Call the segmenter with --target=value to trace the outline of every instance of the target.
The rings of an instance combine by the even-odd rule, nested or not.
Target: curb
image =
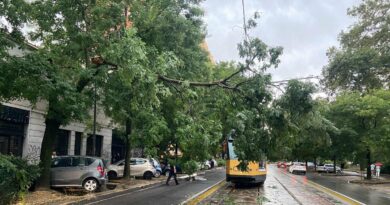
[[[85,204],[93,204],[95,200],[99,197],[101,197],[111,195],[113,197],[124,194],[125,193],[132,192],[136,192],[142,190],[160,186],[164,185],[165,182],[163,180],[162,182],[158,182],[153,184],[145,185],[143,186],[126,189],[116,192],[102,192],[96,195],[94,198],[88,199],[77,200],[66,203],[63,205],[68,205]]]
[[[353,180],[349,181],[349,183],[360,184],[369,185],[384,184],[390,184],[390,180],[377,181],[361,180]]]
[[[226,182],[224,178],[216,183],[202,191],[196,194],[184,201],[185,202],[180,203],[180,205],[195,205],[197,204],[215,192],[227,183]]]

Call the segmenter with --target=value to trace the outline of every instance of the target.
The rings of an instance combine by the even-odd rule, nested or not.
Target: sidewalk
[[[133,189],[137,189],[158,184],[165,182],[166,178],[165,176],[161,176],[161,177],[150,180],[133,179],[129,180],[125,180],[121,179],[110,182],[109,185],[117,186],[112,190],[105,189],[100,192],[91,193],[87,193],[80,189],[71,188],[65,189],[54,189],[47,191],[41,191],[29,192],[24,199],[24,204],[22,200],[18,204],[34,205],[53,204],[69,204],[84,200],[92,199],[102,195],[110,194],[127,190]]]

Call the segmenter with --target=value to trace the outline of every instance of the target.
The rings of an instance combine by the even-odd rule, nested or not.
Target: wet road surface
[[[390,204],[390,195],[376,190],[372,190],[364,186],[357,184],[351,184],[341,178],[332,176],[322,176],[318,174],[310,173],[306,175],[294,175],[289,173],[284,169],[279,169],[273,165],[269,165],[267,178],[263,186],[247,185],[235,185],[231,183],[227,183],[215,193],[203,200],[200,204],[282,204],[293,205],[302,204],[306,205],[319,204],[323,205],[338,204],[346,204],[327,191],[324,192],[314,184],[318,184],[350,197],[365,204]],[[200,179],[193,182],[183,181],[177,186],[174,185],[168,186],[162,184],[136,191],[122,192],[106,196],[105,195],[81,204],[100,204],[104,205],[129,204],[179,204],[220,181],[225,179],[225,169],[220,169],[206,172]]]
[[[390,196],[386,193],[375,190],[372,190],[367,187],[357,184],[349,183],[344,180],[339,179],[338,177],[330,176],[321,176],[317,174],[308,174],[308,179],[314,182],[331,189],[343,194],[356,200],[366,204],[379,205],[390,204]]]
[[[323,205],[338,204],[344,204],[331,196],[309,185],[306,176],[300,175],[293,175],[282,169],[278,169],[272,165],[269,168],[266,181],[263,186],[247,185],[235,185],[229,182],[227,185],[211,196],[207,198],[201,204],[257,204],[262,204],[266,205],[275,204],[293,205],[300,204],[308,205],[319,204]]]
[[[220,181],[225,179],[225,169],[217,169],[219,170],[206,171],[205,175],[201,176],[198,180],[190,182],[191,181],[179,181],[180,184],[176,186],[172,180],[170,187],[164,184],[160,184],[152,187],[135,191],[123,192],[119,194],[114,194],[106,196],[101,196],[87,202],[83,202],[82,204],[111,205],[139,204],[146,205],[150,204],[153,205],[157,204],[162,205],[179,204],[194,195],[215,184]]]

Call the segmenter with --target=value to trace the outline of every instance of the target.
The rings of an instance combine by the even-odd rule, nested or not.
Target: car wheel
[[[114,171],[109,171],[108,174],[108,178],[111,179],[116,179],[117,177],[117,173]]]
[[[154,177],[159,178],[161,176],[161,172],[160,171],[156,171],[156,175],[155,173]]]
[[[86,179],[83,184],[84,191],[85,190],[89,192],[93,192],[96,191],[99,185],[96,179],[90,178],[88,179]]]
[[[146,173],[145,171],[143,178],[144,176],[144,180],[145,179],[151,180],[153,176],[153,173],[149,171],[147,171]]]

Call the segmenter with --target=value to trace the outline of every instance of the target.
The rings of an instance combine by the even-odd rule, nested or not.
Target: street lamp
[[[94,81],[94,108],[93,113],[94,111],[93,116],[93,128],[92,145],[92,156],[96,156],[96,147],[95,149],[96,143],[96,123],[97,107],[97,93],[96,82],[96,78]]]

